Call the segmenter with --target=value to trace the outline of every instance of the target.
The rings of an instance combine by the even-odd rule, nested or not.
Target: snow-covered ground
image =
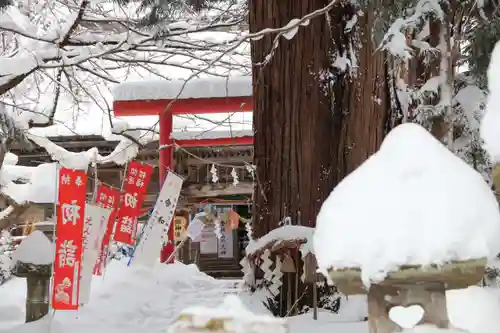
[[[220,305],[228,294],[238,294],[245,305],[255,314],[267,314],[258,294],[252,296],[238,288],[240,281],[230,280],[218,280],[201,273],[194,265],[159,265],[152,269],[140,269],[126,266],[126,262],[112,261],[104,278],[94,278],[90,303],[77,312],[57,312],[50,322],[50,333],[70,332],[74,333],[103,332],[111,333],[166,332],[168,328],[176,319],[180,312],[188,307],[199,305],[212,308]],[[448,292],[448,310],[451,321],[454,325],[471,333],[484,333],[500,326],[500,302],[494,290],[476,287],[464,290]],[[319,311],[319,320],[314,321],[310,313],[286,319],[291,333],[313,332],[318,333],[368,333],[367,322],[358,321],[366,315],[366,304],[363,297],[351,297],[347,300],[343,299],[339,314]],[[15,278],[0,287],[0,333],[34,333],[42,330],[40,323],[48,326],[50,317],[36,325],[23,325],[25,300],[25,279]]]
[[[235,292],[235,281],[227,280],[217,280],[199,272],[196,266],[179,264],[156,267],[152,270],[134,268],[126,266],[126,262],[113,261],[108,268],[104,278],[94,278],[92,284],[92,292],[89,304],[77,312],[67,311],[57,311],[52,321],[65,332],[106,332],[111,333],[164,332],[176,318],[180,311],[189,306],[200,304],[207,306],[217,306],[223,299],[225,293]],[[26,284],[24,279],[14,278],[0,288],[0,332],[5,332],[24,321],[24,315]]]
[[[68,332],[76,333],[101,332],[113,333],[164,332],[174,322],[181,311],[190,306],[199,305],[212,308],[220,305],[228,294],[238,293],[244,304],[255,314],[268,314],[258,294],[252,296],[239,288],[241,281],[229,280],[218,280],[199,272],[196,266],[178,264],[157,266],[152,270],[127,267],[125,262],[113,261],[106,272],[104,279],[94,277],[90,303],[77,312],[57,312],[52,320],[51,333]],[[311,313],[288,319],[291,333],[303,333],[306,327],[318,328],[315,333],[327,332],[333,328],[338,332],[353,333],[362,333],[366,331],[366,322],[343,322],[355,318],[361,318],[366,315],[362,298],[358,298],[349,305],[345,304],[338,315],[320,311],[319,321],[313,322]],[[34,333],[40,329],[31,330],[25,325],[20,330],[24,317],[26,283],[24,279],[15,278],[0,287],[0,333],[27,331]]]

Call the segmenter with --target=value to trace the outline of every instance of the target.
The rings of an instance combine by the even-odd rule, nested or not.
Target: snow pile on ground
[[[54,257],[54,244],[46,237],[44,233],[38,230],[34,230],[30,235],[23,239],[19,246],[15,250],[12,257],[12,265],[16,264],[18,261],[23,263],[37,265],[47,265],[52,264]]]
[[[52,314],[40,321],[29,324],[23,324],[26,292],[26,279],[15,278],[0,287],[0,333],[32,333],[47,332],[54,333],[70,332],[75,333],[102,332],[110,333],[165,332],[178,319],[180,314],[196,314],[201,321],[209,315],[228,313],[235,315],[251,312],[255,315],[265,315],[270,313],[265,311],[259,299],[249,302],[252,296],[235,288],[240,282],[232,280],[216,280],[200,272],[195,266],[178,264],[156,266],[152,269],[137,269],[126,266],[126,261],[114,261],[108,266],[104,279],[96,278],[92,281],[92,295],[90,303],[77,312],[69,311],[58,311],[52,319]],[[449,317],[453,326],[471,333],[480,333],[493,332],[500,328],[500,303],[498,290],[487,288],[471,287],[466,289],[447,292]],[[335,314],[325,311],[320,311],[318,320],[313,320],[312,313],[286,318],[290,333],[302,333],[306,332],[323,333],[339,332],[344,333],[368,333],[368,323],[359,321],[366,312],[366,301],[364,296],[356,297],[349,296],[349,302],[342,302],[339,314]],[[429,327],[420,327],[404,332],[432,333],[457,332],[452,330],[444,331]],[[238,294],[248,310],[232,297],[224,303],[224,297],[232,294]]]
[[[0,333],[4,329],[14,327],[25,321],[26,288],[26,279],[14,277],[0,286]]]
[[[447,291],[447,307],[449,319],[454,327],[474,333],[486,333],[495,330],[500,330],[500,304],[499,289],[489,288],[484,288],[472,286],[466,289]]]
[[[361,268],[363,281],[367,283],[383,280],[388,272],[406,264],[413,265],[439,264],[447,261],[472,259],[485,257],[494,258],[500,251],[500,216],[498,204],[494,195],[482,176],[453,154],[419,125],[407,123],[397,127],[389,133],[378,152],[371,157],[336,187],[324,203],[318,215],[314,241],[315,250],[319,266],[321,270],[355,267]]]
[[[271,243],[290,240],[298,240],[302,239],[307,241],[301,249],[302,254],[305,255],[310,252],[313,252],[313,235],[314,229],[309,227],[303,226],[291,225],[288,225],[275,229],[271,231],[262,237],[256,240],[251,240],[247,246],[245,250],[247,256],[252,254],[266,246]]]
[[[489,95],[487,101],[486,110],[481,123],[480,132],[481,137],[484,141],[484,147],[490,156],[493,162],[496,163],[500,162],[500,43],[497,43],[491,56],[491,59],[488,71],[488,83]]]
[[[224,300],[222,304],[214,308],[203,306],[196,306],[188,308],[182,311],[180,315],[180,320],[171,326],[168,331],[169,333],[186,332],[188,328],[203,329],[212,324],[214,320],[222,320],[223,332],[244,333],[265,333],[269,332],[278,333],[287,333],[285,318],[276,318],[270,315],[257,315],[245,307],[239,297],[235,295],[229,295]]]
[[[92,279],[92,293],[90,302],[78,311],[57,311],[53,319],[61,328],[62,332],[82,333],[95,332],[120,333],[155,332],[165,332],[182,310],[188,307],[200,304],[210,307],[214,307],[220,304],[226,294],[235,292],[233,281],[216,280],[199,271],[195,265],[185,265],[178,263],[170,265],[158,265],[151,269],[127,267],[125,261],[112,261],[108,267],[103,279],[97,278]],[[24,305],[26,294],[25,279],[16,278],[8,282],[0,288],[0,333],[18,332],[18,327],[12,327],[14,323],[21,324],[24,319]],[[4,310],[10,313],[9,318],[4,318]]]
[[[304,314],[288,318],[287,322],[291,333],[304,333],[308,332],[315,333],[333,333],[337,332],[342,333],[368,333],[368,327],[367,322],[339,322],[338,316],[333,313],[320,311],[318,314],[318,320],[314,320],[311,313]]]

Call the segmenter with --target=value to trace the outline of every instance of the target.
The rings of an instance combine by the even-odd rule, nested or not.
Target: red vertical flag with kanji
[[[134,244],[136,237],[137,221],[144,199],[153,169],[152,165],[143,164],[136,161],[129,162],[129,164],[125,180],[122,191],[121,204],[117,216],[116,226],[114,236],[114,241],[130,244]]]
[[[100,276],[107,263],[107,257],[109,245],[115,222],[116,219],[118,206],[120,198],[120,193],[118,190],[114,189],[102,184],[99,184],[96,197],[96,204],[102,208],[111,209],[111,214],[110,214],[105,233],[103,237],[100,252],[96,263],[94,267],[93,274]]]
[[[85,212],[85,207],[87,184],[87,176],[85,171],[62,168],[59,173],[58,186],[56,237],[56,248],[53,277],[52,308],[56,310],[77,310],[79,305],[79,279],[81,267],[83,248],[83,235]]]

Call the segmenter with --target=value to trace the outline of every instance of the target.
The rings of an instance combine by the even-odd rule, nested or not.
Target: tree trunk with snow
[[[377,21],[383,13],[383,8],[390,5],[390,0],[373,0],[368,2],[368,7],[363,9],[363,15],[359,17],[352,38],[357,55],[355,72],[352,76],[347,113],[342,120],[342,129],[338,160],[332,167],[339,170],[338,180],[352,172],[379,148],[387,132],[399,123],[397,119],[393,118],[390,109],[389,83],[386,53],[376,49],[379,47],[372,38]]]
[[[252,43],[252,60],[254,65],[271,60],[263,66],[256,65],[253,70],[254,86],[254,154],[257,184],[255,189],[253,235],[257,239],[280,225],[280,221],[290,220],[292,224],[314,227],[318,210],[335,185],[377,150],[385,134],[388,117],[388,92],[384,54],[376,52],[371,39],[371,26],[375,17],[374,8],[370,8],[362,17],[355,17],[357,11],[350,2],[339,2],[329,13],[328,17],[321,15],[311,20],[307,26],[300,27],[296,35],[289,40],[280,38],[278,47],[269,55],[274,43],[274,36],[267,36]],[[250,0],[250,31],[285,26],[290,20],[298,18],[328,5],[328,0],[279,1],[275,0]],[[287,315],[285,295],[292,284],[294,304],[298,300],[298,308],[311,304],[310,293],[302,283],[295,285],[297,281],[284,276],[281,288],[280,315]]]
[[[357,167],[378,148],[385,134],[388,112],[388,91],[386,81],[386,71],[383,54],[376,52],[371,40],[370,27],[374,20],[373,8],[364,12],[363,16],[358,18],[362,31],[355,25],[351,32],[347,32],[348,18],[352,18],[356,11],[349,3],[343,2],[331,10],[328,20],[322,15],[311,20],[308,26],[302,26],[291,41],[281,37],[269,63],[254,67],[254,96],[255,162],[257,169],[257,184],[255,190],[255,216],[253,235],[258,238],[279,226],[279,222],[290,216],[292,223],[313,227],[322,203],[333,188],[343,177]],[[250,11],[249,22],[251,31],[284,26],[292,19],[301,17],[328,4],[328,0],[276,1],[253,0],[249,2]],[[252,58],[254,65],[265,61],[272,48],[274,36],[267,36],[252,43]],[[347,59],[358,47],[361,51],[357,60],[350,59],[352,67],[344,71],[335,64],[336,57]]]

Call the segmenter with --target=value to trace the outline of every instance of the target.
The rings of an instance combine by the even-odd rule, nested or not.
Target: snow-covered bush
[[[491,164],[487,155],[481,146],[479,135],[479,124],[484,112],[487,93],[486,74],[491,52],[497,39],[500,21],[495,14],[495,7],[491,1],[465,1],[454,7],[448,1],[433,0],[408,0],[403,2],[404,6],[396,6],[390,16],[380,16],[388,18],[380,26],[385,33],[379,46],[388,53],[391,77],[394,81],[393,104],[397,104],[401,110],[403,122],[415,122],[428,129],[451,150],[484,176],[489,183],[491,172]]]
[[[341,304],[341,297],[336,287],[323,282],[317,282],[318,303],[317,304],[318,308],[335,313],[339,312]],[[279,293],[275,298],[269,292],[265,301],[262,301],[263,305],[276,317],[282,317],[291,315],[287,311],[287,302],[286,291],[283,293],[284,297],[280,297]],[[299,299],[297,303],[292,306],[297,307],[297,313],[302,314],[310,312],[312,309],[312,285],[307,284],[305,287],[306,289],[299,291]],[[259,290],[267,290],[272,282],[262,279],[257,281],[256,286],[252,288],[252,292]],[[286,290],[286,281],[280,289],[282,290]],[[295,284],[293,280],[291,284]],[[290,311],[293,313],[296,311]]]

